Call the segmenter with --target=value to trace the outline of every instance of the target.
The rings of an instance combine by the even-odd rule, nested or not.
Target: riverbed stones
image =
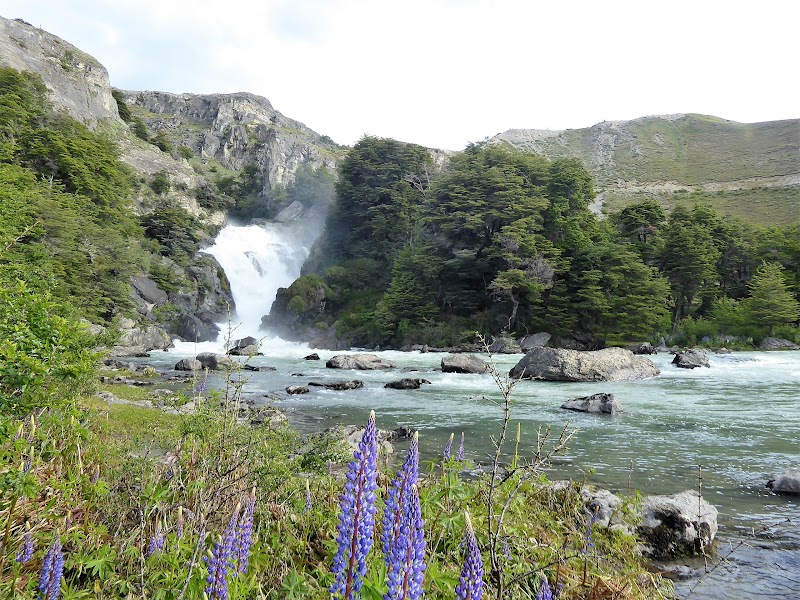
[[[288,394],[292,395],[307,394],[311,390],[306,386],[289,386],[284,389]]]
[[[333,381],[327,382],[311,381],[306,385],[314,387],[325,387],[323,388],[339,391],[343,391],[364,388],[364,382],[359,380],[352,380],[346,381]]]
[[[373,370],[391,369],[395,367],[395,364],[373,354],[361,353],[356,354],[343,354],[334,356],[326,362],[326,367],[334,369]]]
[[[510,372],[510,377],[518,379],[538,379],[550,381],[586,382],[593,381],[621,381],[645,379],[659,374],[658,368],[647,358],[635,355],[629,350],[618,348],[607,348],[595,351],[582,351],[542,347],[536,347],[526,354]]]
[[[764,350],[796,350],[800,349],[800,346],[788,340],[779,338],[768,337],[763,339],[759,346],[759,349]]]
[[[451,354],[442,358],[441,363],[442,372],[451,373],[476,374],[488,372],[489,368],[488,364],[481,359],[473,355],[465,354]]]
[[[385,388],[404,390],[419,389],[424,384],[431,384],[430,381],[420,378],[404,378],[399,380],[390,382],[384,385]]]
[[[196,358],[201,364],[203,369],[216,370],[223,370],[232,368],[236,365],[227,355],[209,352],[205,352],[197,355]]]
[[[621,405],[614,395],[609,393],[599,393],[588,396],[576,398],[565,402],[561,405],[562,409],[579,412],[613,414],[621,413],[623,410]]]
[[[768,481],[766,486],[774,492],[783,495],[800,495],[800,468],[789,468],[773,480]]]
[[[202,364],[199,360],[192,358],[184,358],[179,361],[175,364],[174,369],[180,371],[200,371],[204,368]]]
[[[678,352],[671,363],[680,368],[692,369],[700,367],[710,367],[708,356],[706,355],[705,351],[698,349],[690,349],[682,352]]]
[[[636,531],[644,544],[643,549],[644,553],[653,558],[670,558],[702,554],[703,550],[712,544],[718,528],[717,522],[718,510],[700,497],[696,491],[688,490],[674,495],[664,496],[650,496],[645,498],[641,511],[642,520]]]

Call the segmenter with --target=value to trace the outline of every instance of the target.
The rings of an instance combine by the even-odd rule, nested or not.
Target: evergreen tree
[[[768,263],[764,262],[749,283],[750,296],[745,303],[745,309],[751,320],[757,324],[770,327],[770,333],[772,334],[776,325],[794,322],[800,319],[800,304],[788,288],[784,276],[784,270],[782,266],[776,263]]]

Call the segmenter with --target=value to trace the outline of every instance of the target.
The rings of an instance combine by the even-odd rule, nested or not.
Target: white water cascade
[[[269,313],[279,288],[288,286],[299,276],[302,265],[310,252],[303,243],[309,243],[295,225],[279,223],[269,223],[262,225],[250,225],[246,226],[228,225],[219,232],[213,245],[204,251],[214,256],[223,268],[231,286],[231,290],[236,306],[233,322],[235,329],[234,338],[249,336],[260,338],[265,334],[259,331],[262,317]]]

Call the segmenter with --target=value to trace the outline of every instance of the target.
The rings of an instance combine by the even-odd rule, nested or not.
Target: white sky
[[[507,0],[0,0],[0,16],[25,20],[63,38],[95,57],[108,68],[112,84],[123,89],[202,93],[247,91],[266,96],[277,110],[346,145],[366,134],[389,137],[439,148],[458,149],[510,128],[560,129],[585,127],[604,120],[629,119],[652,114],[696,112],[744,122],[800,118],[800,3],[796,0],[729,1]]]

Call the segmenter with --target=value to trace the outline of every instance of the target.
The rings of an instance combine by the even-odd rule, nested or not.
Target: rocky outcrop
[[[494,337],[488,348],[491,353],[498,354],[514,354],[523,353],[519,343],[510,336],[508,335],[500,335]]]
[[[205,352],[197,355],[196,358],[202,365],[202,369],[217,370],[225,370],[235,367],[235,363],[226,355],[209,352]]]
[[[467,354],[451,354],[442,358],[441,363],[442,372],[453,373],[476,374],[488,372],[489,366],[485,361],[475,356]]]
[[[759,345],[759,349],[764,350],[796,350],[800,349],[800,346],[788,340],[779,338],[768,337],[763,339]]]
[[[676,354],[672,362],[676,367],[690,369],[701,367],[710,367],[709,359],[704,350],[696,349],[690,349]]]
[[[109,356],[114,357],[142,355],[152,350],[162,350],[172,347],[172,341],[169,335],[161,328],[151,323],[137,324],[131,319],[123,317],[119,319],[118,324],[120,335],[118,342],[109,352]]]
[[[254,356],[259,354],[259,342],[256,338],[249,336],[235,341],[232,347],[228,350],[228,354],[238,356]]]
[[[596,351],[578,351],[552,348],[538,347],[526,354],[510,372],[510,377],[518,379],[539,379],[553,381],[589,382],[594,381],[620,381],[644,379],[658,375],[660,371],[649,359],[633,355],[631,351],[620,348],[608,348]]]
[[[800,468],[789,468],[773,480],[768,481],[766,486],[774,492],[778,494],[791,495],[800,495]]]
[[[655,349],[650,342],[643,342],[631,350],[635,353],[633,354],[642,355],[650,355],[657,353],[656,347]]]
[[[694,555],[702,553],[703,549],[711,547],[718,528],[717,521],[718,510],[699,496],[696,491],[691,490],[668,496],[654,496],[646,497],[641,510],[642,520],[636,531],[645,544],[644,549],[645,553],[654,558],[669,558]]]
[[[335,355],[325,363],[327,368],[338,369],[371,370],[378,370],[395,368],[395,364],[389,361],[372,354],[359,353],[357,354],[349,354]]]
[[[386,388],[403,390],[418,389],[424,384],[431,384],[431,382],[427,380],[419,378],[404,378],[399,380],[387,383],[383,386]]]
[[[544,332],[528,335],[520,339],[519,345],[522,352],[527,352],[536,347],[545,346],[551,338],[551,334]]]
[[[614,395],[609,393],[599,393],[588,396],[576,398],[568,401],[561,405],[562,409],[580,412],[614,414],[622,412],[623,410],[621,405]]]

